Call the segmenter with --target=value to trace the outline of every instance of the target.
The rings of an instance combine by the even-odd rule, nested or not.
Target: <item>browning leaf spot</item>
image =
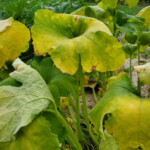
[[[96,66],[92,66],[91,71],[96,70]]]
[[[78,18],[79,17],[75,16],[74,21],[77,22]]]

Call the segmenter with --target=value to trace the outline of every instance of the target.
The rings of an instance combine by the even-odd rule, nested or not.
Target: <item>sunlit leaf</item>
[[[20,130],[15,141],[3,143],[0,143],[0,149],[3,150],[59,150],[59,143],[57,135],[53,134],[50,127],[50,123],[43,118],[45,117],[41,117],[41,116],[37,118],[29,125]]]
[[[134,7],[138,4],[139,0],[125,0],[125,5],[126,3],[129,7],[130,8]]]
[[[95,129],[96,133],[100,135],[103,139],[103,140],[107,140],[107,138],[105,134],[104,133],[106,132],[113,137],[120,150],[138,149],[141,148],[144,150],[148,150],[150,146],[150,143],[148,139],[150,138],[149,128],[150,124],[149,118],[150,112],[149,108],[150,106],[150,99],[142,99],[136,95],[136,91],[132,84],[130,79],[129,78],[126,73],[122,73],[116,77],[112,77],[110,80],[110,85],[108,90],[105,95],[97,105],[92,109],[90,113],[90,117],[92,121],[95,126]],[[101,149],[104,150],[106,149]]]
[[[150,30],[150,6],[148,6],[144,8],[136,15],[145,19],[145,22],[148,26]]]
[[[134,66],[134,70],[137,72],[140,79],[144,84],[150,85],[150,63],[146,63],[148,64],[138,66]]]
[[[33,69],[25,64],[19,59],[16,59],[13,65],[15,69],[15,71],[10,74],[11,77],[16,80],[23,84],[18,87],[19,86],[9,86],[11,85],[0,86],[0,142],[2,142],[11,141],[15,139],[15,136],[19,129],[29,124],[35,117],[37,115],[43,110],[46,109],[51,100],[53,100],[52,96],[45,82],[37,71]]]
[[[38,55],[44,55],[49,52],[55,64],[62,72],[66,73],[73,74],[77,71],[79,63],[79,59],[81,56],[81,64],[85,72],[90,72],[94,69],[103,72],[116,70],[121,67],[124,62],[125,57],[122,48],[121,44],[113,37],[110,31],[107,26],[98,20],[87,17],[71,15],[63,14],[56,14],[51,11],[47,10],[38,10],[35,15],[35,23],[32,28],[33,46],[34,44],[35,53]]]
[[[27,46],[30,39],[30,34],[29,30],[26,26],[21,23],[17,21],[13,20],[13,18],[10,18],[6,20],[1,20],[0,23],[0,68],[4,65],[7,60],[13,60],[17,58],[20,54],[23,50],[23,52],[27,50],[28,46]]]
[[[109,8],[116,8],[118,1],[119,0],[102,0],[103,5],[107,6]]]

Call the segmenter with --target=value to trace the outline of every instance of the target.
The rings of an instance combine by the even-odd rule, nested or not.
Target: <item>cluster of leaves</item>
[[[33,22],[27,22],[24,16],[27,12],[29,8],[28,3],[36,4],[32,6],[39,6],[43,8],[49,8],[36,11],[34,19],[34,24],[31,29],[34,51],[37,56],[24,63],[18,58],[21,53],[28,50],[30,38],[30,31],[26,26],[12,18],[0,21],[0,68],[6,69],[4,65],[7,61],[16,59],[13,64],[15,71],[10,73],[10,77],[0,82],[0,149],[9,150],[21,150],[26,149],[31,150],[42,149],[53,150],[65,149],[70,146],[71,149],[81,150],[84,149],[117,150],[140,149],[147,150],[150,144],[146,137],[150,136],[148,132],[149,123],[146,123],[149,117],[149,99],[143,100],[139,97],[139,94],[129,78],[125,73],[121,73],[116,77],[110,78],[107,91],[104,96],[88,114],[85,97],[83,72],[89,73],[93,71],[97,73],[102,85],[106,88],[105,75],[120,68],[124,64],[125,57],[124,50],[130,58],[139,46],[150,45],[149,22],[149,7],[144,8],[137,16],[128,15],[116,9],[118,0],[103,0],[96,6],[85,6],[75,11],[71,14],[58,14],[53,11],[70,12],[73,7],[79,7],[75,4],[83,3],[83,1],[78,1],[74,3],[71,1],[58,1],[62,4],[62,8],[59,7],[59,3],[55,1],[31,1],[23,0],[21,1],[11,1],[12,6],[3,8],[9,10],[7,15],[9,15],[9,11],[14,8],[19,8],[14,12],[14,17],[31,26]],[[134,68],[139,74],[140,79],[145,83],[150,83],[149,78],[150,73],[149,64]],[[133,45],[127,45],[123,47],[116,38],[119,32],[124,32],[126,41]],[[138,3],[138,0],[129,1],[125,0],[125,3],[132,7]],[[80,111],[79,98],[79,88],[82,96],[82,108]],[[90,125],[90,120],[94,127]],[[132,136],[132,140],[127,140]],[[36,7],[34,11],[40,8]],[[128,127],[128,131],[124,129]],[[3,17],[3,10],[1,14]]]
[[[11,17],[12,17],[17,20],[20,21],[29,27],[30,27],[33,25],[34,21],[34,13],[39,9],[48,9],[58,13],[70,13],[75,10],[82,6],[84,3],[84,1],[63,0],[58,0],[60,1],[54,0],[17,0],[1,0],[0,3],[0,19],[5,19]]]

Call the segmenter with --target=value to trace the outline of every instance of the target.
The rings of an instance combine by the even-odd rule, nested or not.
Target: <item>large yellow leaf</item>
[[[102,147],[105,143],[109,145],[110,145],[110,147],[106,149],[109,150],[113,150],[112,149],[115,143],[119,148],[119,150],[139,150],[139,148],[142,148],[142,150],[149,150],[150,146],[150,140],[149,142],[150,136],[149,130],[150,124],[150,99],[142,99],[136,95],[137,93],[136,89],[132,84],[130,80],[127,75],[128,74],[122,73],[116,77],[111,78],[109,84],[109,88],[105,95],[90,112],[90,117],[92,121],[95,126],[95,132],[101,136],[103,140],[102,143]],[[105,133],[107,133],[111,136],[109,139]],[[101,150],[106,150],[105,148],[104,146]],[[113,145],[111,145],[111,142],[113,142]]]
[[[61,71],[66,73],[73,74],[77,71],[79,63],[79,58],[81,58],[81,64],[84,71],[89,72],[95,69],[102,72],[116,70],[121,67],[124,62],[125,57],[122,48],[121,44],[117,40],[117,39],[113,37],[110,31],[106,25],[100,21],[87,17],[74,15],[62,14],[57,14],[51,11],[47,10],[40,10],[35,13],[35,23],[31,29],[32,33],[33,43],[36,55],[44,55],[49,52],[55,64]]]
[[[0,21],[0,68],[4,65],[7,60],[13,60],[19,56],[22,51],[25,51],[28,46],[27,46],[30,39],[30,32],[28,28],[24,25],[21,23],[17,21],[13,20],[13,18],[8,18],[10,19]]]

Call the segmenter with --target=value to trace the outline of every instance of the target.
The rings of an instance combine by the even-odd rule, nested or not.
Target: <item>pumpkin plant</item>
[[[129,58],[130,60],[130,78],[132,81],[132,59],[136,57],[137,53],[137,51],[138,47],[136,45],[128,44],[129,45],[124,45],[123,48],[124,52],[125,50],[126,58]]]
[[[31,29],[33,41],[34,49],[36,54],[45,56],[48,52],[55,64],[62,72],[74,75],[76,72],[79,76],[80,84],[81,88],[83,104],[82,109],[83,114],[86,124],[88,131],[97,145],[98,143],[91,130],[89,121],[88,116],[83,83],[83,70],[86,72],[90,72],[93,70],[97,70],[102,72],[115,70],[122,66],[125,57],[120,44],[112,35],[110,31],[105,24],[95,19],[90,18],[76,15],[58,14],[48,10],[38,10],[35,14],[35,23]],[[81,130],[80,124],[79,101],[79,97],[76,101],[76,105],[77,127],[79,139],[83,140],[83,136]],[[118,55],[120,56],[118,59]]]
[[[126,54],[126,58],[129,57],[130,59],[130,76],[132,79],[132,70],[131,59],[133,59],[133,54],[138,53],[139,50],[140,52],[140,46],[136,47],[138,46],[135,45],[137,41],[138,35],[140,35],[143,29],[144,23],[144,19],[140,17],[142,16],[137,16],[129,15],[124,12],[119,10],[116,8],[118,0],[112,0],[111,2],[109,1],[103,0],[96,6],[84,6],[81,8],[73,12],[72,14],[77,15],[87,16],[93,18],[95,18],[105,23],[109,28],[115,37],[116,36],[120,41],[120,39],[119,35],[123,33],[124,38],[126,42],[126,44],[128,43],[130,44],[123,47],[123,48]],[[125,3],[129,5],[130,8],[136,6],[136,5],[138,1],[137,0],[135,1],[125,1]],[[125,37],[124,35],[125,33]]]
[[[141,99],[137,94],[136,88],[132,85],[131,81],[128,76],[124,73],[120,73],[117,77],[112,77],[109,82],[109,88],[105,95],[97,105],[91,110],[90,115],[91,121],[93,122],[95,131],[102,139],[100,146],[101,150],[112,150],[110,149],[119,150],[139,149],[148,150],[150,146],[148,139],[150,135],[148,131],[149,129],[149,105],[150,107],[149,99]],[[111,145],[108,148],[107,145]]]

